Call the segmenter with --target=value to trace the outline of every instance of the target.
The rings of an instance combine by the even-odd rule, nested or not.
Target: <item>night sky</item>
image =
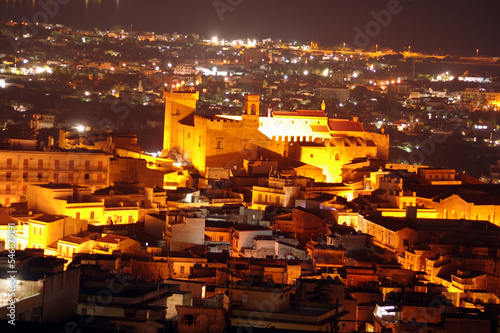
[[[284,40],[316,40],[325,45],[342,44],[357,46],[355,27],[363,31],[369,23],[375,20],[371,13],[387,9],[390,4],[396,5],[400,13],[391,15],[390,22],[368,37],[368,45],[384,46],[398,50],[406,49],[410,44],[412,50],[427,52],[473,56],[479,48],[479,55],[500,56],[498,13],[499,3],[489,0],[466,1],[458,0],[270,0],[57,0],[64,3],[53,17],[49,18],[49,23],[61,23],[89,27],[96,26],[105,28],[115,25],[132,26],[136,30],[153,30],[160,33],[175,31],[185,33],[194,32],[207,37],[218,35],[225,37],[280,38]],[[0,19],[18,19],[24,16],[30,19],[41,7],[37,0],[0,0]],[[215,9],[214,3],[225,4],[227,9]]]

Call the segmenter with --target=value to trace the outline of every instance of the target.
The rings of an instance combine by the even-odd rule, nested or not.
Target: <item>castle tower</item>
[[[199,98],[199,92],[188,92],[164,91],[165,105],[164,136],[162,156],[167,156],[171,149],[175,149],[178,145],[178,122],[196,111],[196,104]]]
[[[260,95],[256,94],[249,94],[245,95],[244,106],[244,113],[242,116],[242,121],[245,122],[245,125],[248,126],[256,125],[258,127],[259,122],[260,108]]]

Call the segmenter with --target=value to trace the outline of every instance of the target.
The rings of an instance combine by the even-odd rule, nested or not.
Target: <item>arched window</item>
[[[335,160],[338,161],[340,160],[340,157],[338,153],[335,155]]]
[[[184,318],[184,322],[186,326],[192,326],[194,323],[194,319],[193,315],[189,314],[186,314]]]
[[[250,114],[253,115],[257,114],[256,113],[256,109],[255,104],[252,104],[251,106],[251,110]]]

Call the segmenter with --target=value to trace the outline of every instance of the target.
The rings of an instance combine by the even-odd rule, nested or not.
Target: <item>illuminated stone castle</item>
[[[164,144],[163,155],[171,154],[181,161],[190,162],[203,175],[208,167],[225,167],[233,170],[243,167],[243,160],[272,159],[283,155],[323,169],[324,180],[330,182],[341,182],[341,166],[357,158],[373,158],[388,159],[389,137],[381,134],[366,132],[360,122],[355,120],[328,119],[322,110],[287,112],[272,112],[270,117],[259,117],[260,95],[246,95],[243,116],[218,115],[213,117],[196,116],[196,102],[200,96],[198,92],[186,92],[164,91],[166,101],[165,114]]]

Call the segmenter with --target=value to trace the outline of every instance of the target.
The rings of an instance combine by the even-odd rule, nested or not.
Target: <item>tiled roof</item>
[[[280,116],[301,117],[326,117],[325,113],[323,111],[319,110],[298,110],[294,112],[286,111],[273,111],[272,114],[274,116]]]
[[[89,239],[91,238],[84,237],[68,236],[60,240],[60,241],[74,244],[81,244],[91,240]]]
[[[371,216],[365,217],[366,220],[376,224],[386,229],[393,231],[397,231],[405,228],[408,225],[405,225],[404,221],[397,220],[393,218],[384,217],[376,215]]]
[[[297,110],[296,112],[300,115],[298,116],[307,117],[326,117],[324,111],[318,110]]]
[[[331,119],[329,121],[329,126],[332,132],[333,131],[359,131],[364,132],[364,129],[361,123],[347,120]]]
[[[311,128],[313,132],[318,132],[327,133],[329,132],[329,128],[325,125],[311,125]]]

